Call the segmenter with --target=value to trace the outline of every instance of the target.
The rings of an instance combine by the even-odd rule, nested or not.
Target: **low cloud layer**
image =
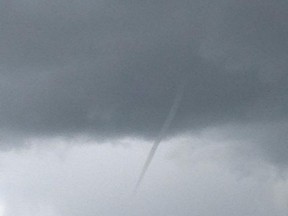
[[[276,164],[286,164],[288,156],[287,133],[288,87],[287,58],[288,46],[287,35],[288,3],[284,1],[274,1],[270,0],[256,1],[216,0],[176,1],[95,1],[85,0],[80,3],[75,1],[30,1],[26,2],[5,0],[0,3],[1,36],[0,65],[0,125],[2,140],[7,140],[17,137],[25,138],[86,135],[107,140],[124,137],[139,137],[150,139],[155,137],[162,125],[169,110],[179,84],[184,78],[187,84],[179,110],[168,134],[170,136],[186,133],[195,133],[210,127],[232,129],[234,137],[254,144],[259,147],[257,152]],[[2,148],[9,148],[17,144],[10,142],[1,142]]]

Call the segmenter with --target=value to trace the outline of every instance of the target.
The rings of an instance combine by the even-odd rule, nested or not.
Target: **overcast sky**
[[[286,216],[288,211],[288,186],[287,177],[288,155],[288,2],[284,0],[275,1],[271,0],[140,0],[78,0],[0,0],[0,212],[0,216],[95,216],[128,216],[133,215],[170,216]],[[160,146],[136,197],[132,197],[131,193],[153,141],[161,129],[183,80],[186,85],[176,114]]]

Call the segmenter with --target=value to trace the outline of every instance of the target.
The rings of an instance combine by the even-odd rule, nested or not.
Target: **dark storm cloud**
[[[1,34],[0,43],[1,71],[0,75],[1,129],[11,134],[42,135],[63,135],[87,133],[102,137],[134,136],[152,137],[156,135],[164,121],[175,96],[177,87],[183,78],[188,80],[181,106],[171,129],[171,134],[229,123],[235,124],[242,123],[287,121],[288,85],[287,61],[288,3],[281,1],[275,2],[271,0],[257,1],[219,1],[127,1],[67,1],[26,1],[3,1],[1,3]]]

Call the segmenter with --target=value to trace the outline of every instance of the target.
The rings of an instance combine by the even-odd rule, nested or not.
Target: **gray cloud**
[[[248,151],[242,152],[242,150],[239,151],[240,155],[247,157],[261,158],[266,161],[275,165],[279,168],[281,172],[287,170],[287,158],[288,154],[287,139],[287,121],[278,121],[276,122],[266,122],[246,124],[231,125],[227,125],[222,128],[217,128],[216,133],[221,136],[220,140],[226,140],[226,142],[236,142],[241,143],[240,149],[249,147],[251,149]],[[240,146],[235,145],[238,152]]]
[[[173,100],[177,86],[183,77],[188,80],[182,103],[174,123],[171,127],[171,135],[179,133],[230,124],[235,125],[267,124],[287,121],[288,92],[287,55],[287,14],[288,4],[284,1],[273,2],[272,0],[256,1],[169,1],[94,1],[86,0],[79,3],[75,1],[29,1],[24,4],[17,1],[1,1],[0,75],[1,131],[4,136],[65,136],[83,134],[105,138],[128,136],[153,137],[157,134],[165,118]],[[278,147],[284,161],[288,153],[284,148],[285,138],[278,142],[277,136],[267,136],[275,138],[269,142]],[[285,135],[286,122],[281,129]],[[275,134],[268,130],[264,134]]]

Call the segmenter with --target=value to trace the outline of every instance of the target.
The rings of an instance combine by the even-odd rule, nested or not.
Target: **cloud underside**
[[[288,30],[287,15],[288,3],[281,1],[276,3],[271,0],[255,1],[218,0],[174,1],[95,1],[85,0],[80,3],[67,1],[31,1],[27,3],[2,1],[0,9],[1,29],[0,45],[1,69],[0,75],[1,131],[3,138],[12,137],[70,136],[83,134],[104,139],[134,136],[150,139],[154,138],[160,129],[171,106],[179,85],[185,78],[186,84],[180,107],[168,135],[172,136],[178,134],[204,130],[204,128],[230,126],[238,129],[234,137],[248,138],[257,142],[276,161],[285,162],[288,155],[286,147],[287,130],[288,90],[287,55],[288,47],[287,34]],[[246,131],[256,131],[253,134]]]

